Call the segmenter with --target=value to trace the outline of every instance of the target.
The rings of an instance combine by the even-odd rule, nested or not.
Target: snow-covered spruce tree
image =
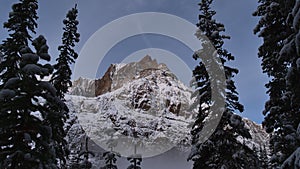
[[[10,37],[3,41],[3,43],[0,47],[2,54],[2,61],[0,66],[1,80],[0,87],[3,88],[4,83],[8,81],[12,77],[16,76],[19,69],[18,63],[20,62],[20,57],[19,52],[22,47],[28,45],[28,40],[33,40],[29,32],[36,33],[35,29],[37,25],[36,21],[38,18],[36,11],[38,7],[36,1],[24,0],[19,3],[12,6],[12,12],[9,13],[9,20],[4,23],[4,28],[8,29],[11,33],[10,32]]]
[[[188,160],[194,160],[193,168],[196,169],[210,168],[215,169],[236,169],[245,168],[249,169],[259,168],[260,165],[258,157],[253,150],[237,140],[238,135],[244,138],[251,138],[251,136],[248,129],[246,129],[241,117],[235,114],[234,111],[243,112],[243,107],[238,100],[238,94],[233,79],[234,75],[238,73],[238,70],[230,67],[225,64],[225,62],[235,59],[226,49],[223,48],[224,40],[230,37],[221,34],[221,32],[225,31],[224,25],[216,22],[212,17],[217,13],[211,9],[212,0],[202,0],[199,4],[200,8],[199,22],[197,25],[198,29],[196,36],[203,42],[202,37],[205,35],[216,50],[221,63],[224,67],[226,82],[226,89],[225,110],[217,127],[213,133],[205,142],[201,143],[199,138],[200,133],[207,121],[206,121],[211,113],[209,109],[212,104],[212,94],[211,90],[219,90],[217,89],[211,89],[211,80],[205,66],[203,60],[202,60],[193,72],[195,79],[195,85],[197,90],[195,93],[197,101],[196,103],[199,105],[199,113],[191,131],[193,140],[192,141],[192,151]],[[203,49],[196,51],[193,57],[194,59],[205,58],[198,55],[207,55],[206,51],[210,51],[209,46],[202,42]],[[208,60],[213,60],[213,58],[209,58]]]
[[[77,59],[78,55],[74,49],[76,43],[78,43],[80,35],[77,30],[77,27],[79,23],[77,19],[78,14],[77,5],[66,13],[66,17],[63,21],[64,26],[63,30],[64,32],[62,38],[62,45],[59,46],[58,49],[60,52],[59,56],[56,60],[57,62],[54,66],[55,70],[51,77],[51,82],[56,89],[57,95],[60,99],[65,100],[65,93],[67,93],[68,89],[72,84],[71,79],[72,72],[70,66]],[[72,133],[68,133],[71,128],[77,121],[77,117],[68,111],[64,113],[68,114],[68,120],[66,121],[65,128],[65,132],[67,132],[69,137]],[[72,150],[72,147],[69,147],[71,151],[69,156],[74,157],[75,150]],[[73,165],[71,158],[68,164]],[[73,146],[71,142],[69,142],[69,146]]]
[[[263,124],[267,132],[271,134],[270,147],[272,154],[271,162],[273,168],[278,168],[284,163],[285,163],[284,168],[293,168],[294,163],[287,167],[290,162],[283,162],[300,146],[300,138],[296,131],[300,120],[300,58],[300,36],[299,32],[300,26],[300,19],[299,0],[282,1],[278,0],[264,0],[258,2],[260,3],[254,15],[260,17],[260,20],[253,33],[259,33],[258,36],[263,38],[263,44],[260,46],[258,55],[262,60],[262,70],[272,79],[266,85],[270,99],[266,102],[264,112],[265,118]]]
[[[112,151],[106,151],[108,152],[104,152],[103,155],[103,156],[105,160],[105,166],[103,167],[100,168],[102,169],[118,169],[117,164],[116,166],[117,158],[120,158],[120,155],[119,154]]]
[[[77,59],[78,55],[74,49],[75,45],[75,43],[78,43],[80,35],[77,31],[77,27],[79,23],[77,19],[78,11],[76,7],[78,5],[74,5],[76,6],[69,11],[68,12],[66,16],[66,19],[63,20],[63,24],[66,26],[63,28],[64,31],[62,39],[62,45],[57,48],[60,52],[59,58],[58,56],[57,61],[58,62],[54,65],[55,71],[51,79],[51,81],[54,85],[57,90],[57,95],[62,99],[64,99],[64,95],[68,90],[68,88],[72,85],[71,78],[72,72],[70,66]]]
[[[297,169],[300,168],[300,147],[298,147],[284,162],[281,167],[283,169],[288,169],[293,168]],[[300,136],[300,122],[297,129],[297,133],[296,133],[299,138]]]
[[[128,157],[127,160],[131,163],[128,167],[127,169],[141,169],[141,167],[142,157],[140,156],[131,156],[133,157]]]
[[[65,134],[63,129],[63,125],[65,118],[64,109],[67,109],[66,105],[56,96],[56,90],[49,82],[40,80],[45,76],[50,75],[53,71],[51,64],[43,64],[38,61],[42,60],[49,61],[48,47],[45,39],[42,35],[32,41],[31,33],[35,33],[37,15],[36,11],[38,8],[37,0],[20,0],[20,2],[13,5],[10,13],[8,22],[4,23],[4,27],[10,32],[9,37],[4,41],[0,48],[3,55],[0,65],[0,77],[1,81],[0,92],[0,168],[13,169],[34,168],[57,168],[65,163],[65,153],[63,147],[66,143],[64,139]],[[29,46],[30,41],[35,50],[34,53]]]

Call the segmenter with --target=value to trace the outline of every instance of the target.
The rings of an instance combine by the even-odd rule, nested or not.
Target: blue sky
[[[47,38],[51,56],[54,57],[58,56],[57,47],[61,42],[62,26],[62,22],[67,11],[77,3],[79,11],[79,31],[81,35],[81,40],[77,47],[79,53],[86,41],[100,28],[112,21],[121,17],[131,14],[143,12],[161,12],[171,14],[185,19],[194,24],[197,24],[198,14],[198,1],[196,0],[133,0],[87,0],[83,1],[63,0],[52,0],[50,1],[40,1],[38,14],[39,16],[37,34],[42,34]],[[257,56],[257,47],[261,44],[261,40],[254,35],[252,31],[257,22],[257,18],[251,16],[252,12],[256,9],[257,1],[227,0],[215,0],[214,8],[217,12],[217,20],[225,24],[226,34],[230,35],[232,39],[225,42],[225,47],[236,56],[236,60],[229,64],[237,68],[241,71],[235,78],[241,102],[245,106],[245,110],[242,116],[247,117],[259,123],[262,121],[263,117],[261,113],[264,107],[264,104],[267,99],[264,85],[268,80],[266,76],[261,73],[260,60]],[[158,37],[155,35],[142,35],[129,38],[121,42],[111,49],[106,56],[105,63],[100,65],[99,74],[111,63],[118,62],[120,58],[125,57],[136,51],[148,48],[160,48],[185,57],[189,60],[192,52],[179,42],[173,39],[166,37]],[[17,2],[14,0],[1,0],[0,5],[0,23],[7,21],[9,11],[12,3]],[[0,30],[0,39],[3,40],[7,37],[7,31],[1,27]]]

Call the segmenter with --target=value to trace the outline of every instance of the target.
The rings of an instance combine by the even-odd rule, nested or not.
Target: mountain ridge
[[[116,64],[111,64],[107,70],[101,78],[92,80],[90,79],[86,79],[81,77],[73,82],[73,87],[71,87],[69,93],[73,95],[77,95],[90,97],[97,96],[113,91],[121,87],[125,84],[135,79],[139,73],[141,77],[148,75],[151,70],[157,70],[159,69],[165,72],[169,72],[172,74],[168,68],[164,63],[158,63],[156,59],[152,59],[148,54],[140,60],[140,61],[136,62]],[[174,75],[173,73],[173,77],[177,77]]]

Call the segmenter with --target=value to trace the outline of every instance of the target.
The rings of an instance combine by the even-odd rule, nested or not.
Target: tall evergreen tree
[[[8,22],[4,23],[4,27],[10,32],[9,37],[4,41],[0,48],[3,55],[0,64],[0,77],[1,81],[0,86],[0,168],[13,169],[34,168],[57,168],[65,163],[65,152],[63,148],[66,143],[64,139],[65,134],[63,128],[65,117],[64,113],[67,108],[65,104],[56,95],[56,91],[50,82],[42,81],[43,77],[50,75],[53,71],[51,64],[42,64],[39,60],[50,61],[50,56],[48,53],[48,47],[45,39],[42,35],[32,41],[31,33],[35,34],[35,29],[37,25],[36,21],[38,17],[37,14],[38,5],[37,0],[20,0],[20,2],[13,5],[10,13]],[[34,52],[29,45],[30,41],[36,52]]]
[[[263,124],[267,132],[271,134],[270,147],[273,155],[271,159],[272,167],[275,168],[279,168],[284,162],[300,145],[300,138],[296,131],[300,120],[300,74],[299,70],[300,60],[300,52],[299,48],[300,44],[299,23],[300,23],[299,0],[282,1],[278,0],[260,0],[258,8],[253,15],[261,18],[254,31],[254,33],[259,33],[258,36],[263,38],[263,44],[260,46],[258,55],[262,60],[262,69],[271,79],[266,85],[268,90],[269,98],[265,105],[265,109],[263,113],[265,117]]]
[[[79,23],[77,19],[78,14],[77,5],[74,5],[76,6],[69,11],[68,12],[66,16],[66,19],[63,20],[63,24],[66,26],[63,28],[64,31],[62,39],[62,45],[58,47],[59,52],[60,50],[60,54],[57,60],[57,64],[54,65],[55,71],[53,75],[51,80],[57,90],[57,95],[62,99],[64,99],[64,95],[68,90],[68,88],[72,85],[71,78],[72,72],[70,66],[70,64],[75,63],[76,58],[77,60],[78,55],[74,49],[75,45],[75,43],[78,43],[80,35],[77,31],[77,27]]]
[[[67,93],[68,89],[72,84],[71,79],[72,72],[70,66],[73,62],[74,63],[78,56],[77,52],[74,50],[75,44],[79,42],[79,39],[80,35],[77,30],[77,27],[79,23],[77,19],[78,14],[77,5],[77,3],[74,8],[73,8],[67,12],[66,17],[63,21],[64,26],[63,31],[64,31],[62,37],[62,45],[59,46],[58,49],[60,51],[60,55],[59,56],[56,60],[57,62],[54,66],[55,71],[52,75],[51,80],[50,80],[56,89],[56,93],[59,98],[60,96],[60,99],[65,100],[64,95],[65,97],[65,93]],[[67,124],[64,132],[68,132],[70,128],[76,121],[77,117],[75,118],[70,117],[69,111],[68,109],[65,113],[68,117]],[[68,150],[67,146],[64,150]],[[68,153],[69,155],[69,151],[67,151]]]
[[[225,29],[223,24],[216,22],[213,18],[216,12],[211,9],[212,0],[202,0],[199,4],[200,8],[199,23],[197,24],[198,30],[196,35],[202,42],[202,50],[196,51],[193,57],[196,60],[202,58],[201,56],[205,55],[212,56],[209,53],[211,46],[203,40],[203,36],[207,37],[213,47],[214,47],[221,62],[220,65],[224,66],[226,82],[226,87],[225,110],[222,115],[219,124],[211,136],[203,143],[200,142],[200,134],[210,116],[211,112],[210,107],[214,104],[212,101],[212,90],[219,90],[217,89],[211,89],[212,84],[212,80],[207,70],[208,64],[204,65],[204,60],[201,60],[198,66],[194,69],[193,74],[195,78],[195,85],[197,90],[196,95],[197,103],[199,106],[199,113],[191,131],[193,140],[192,141],[192,150],[189,159],[194,161],[193,169],[213,168],[215,169],[220,168],[224,169],[259,168],[259,161],[255,152],[248,147],[237,140],[238,135],[246,139],[251,137],[248,129],[246,129],[241,117],[234,113],[236,111],[242,112],[244,108],[238,101],[238,94],[233,79],[234,75],[238,73],[238,70],[230,67],[225,64],[227,61],[234,60],[234,56],[225,49],[223,47],[224,39],[229,39],[229,37],[221,34]],[[212,63],[208,60],[214,60],[214,58],[208,58],[207,63]]]

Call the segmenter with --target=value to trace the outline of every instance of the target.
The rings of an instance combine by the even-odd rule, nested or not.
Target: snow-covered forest
[[[38,33],[40,4],[39,0],[19,0],[12,5],[7,19],[3,24],[6,37],[0,41],[0,169],[112,169],[125,168],[130,169],[159,168],[228,169],[300,169],[300,0],[258,0],[256,8],[251,16],[258,20],[252,34],[262,41],[256,52],[261,64],[260,70],[269,78],[265,86],[268,98],[261,113],[264,117],[262,124],[257,124],[241,115],[247,110],[241,102],[236,77],[239,73],[239,66],[231,66],[235,59],[241,57],[230,52],[225,44],[231,41],[225,22],[216,17],[219,11],[214,8],[218,0],[201,0],[193,5],[198,7],[196,31],[191,33],[198,39],[199,47],[190,57],[196,65],[191,72],[193,79],[188,87],[167,65],[171,63],[161,63],[147,54],[139,61],[127,63],[111,63],[101,78],[90,79],[83,77],[72,79],[73,69],[79,56],[76,46],[80,43],[82,33],[79,28],[81,6],[74,3],[72,8],[66,11],[61,22],[61,36],[55,37],[61,41],[55,46],[48,46],[47,37]],[[53,56],[48,48],[57,49],[58,56]],[[105,44],[100,41],[98,45]]]

